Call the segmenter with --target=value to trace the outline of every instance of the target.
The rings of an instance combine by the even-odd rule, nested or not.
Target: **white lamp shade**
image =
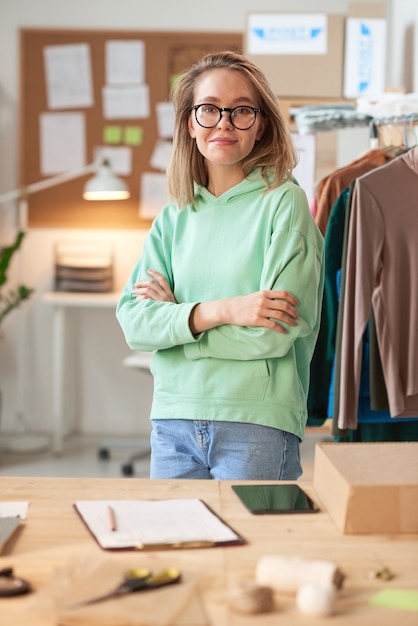
[[[83,197],[87,200],[119,200],[126,199],[130,197],[129,191],[124,181],[112,173],[109,162],[106,159],[99,167],[96,175],[89,180],[87,182],[84,188]]]

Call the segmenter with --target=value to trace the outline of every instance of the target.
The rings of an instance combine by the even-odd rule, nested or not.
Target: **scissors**
[[[20,595],[27,593],[31,590],[30,584],[25,580],[14,576],[13,569],[9,567],[0,570],[0,597],[9,597],[13,596]]]
[[[142,590],[148,590],[172,584],[180,581],[181,577],[180,571],[175,568],[167,568],[153,576],[151,572],[148,568],[134,568],[129,570],[125,573],[123,581],[113,590],[104,594],[65,605],[67,609],[79,608],[85,606],[97,603],[109,599],[125,595]]]

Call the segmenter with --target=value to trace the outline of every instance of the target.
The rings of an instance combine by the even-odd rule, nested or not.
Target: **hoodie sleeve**
[[[168,233],[164,233],[163,219],[156,218],[146,239],[142,257],[136,264],[124,288],[116,309],[116,316],[124,334],[127,343],[132,350],[150,351],[169,348],[197,341],[189,328],[189,320],[191,312],[196,302],[178,304],[169,302],[158,302],[150,300],[137,300],[132,296],[133,284],[139,280],[150,280],[151,276],[147,272],[147,268],[152,268],[166,277],[172,290],[173,280],[171,268],[169,248],[167,244],[171,238]]]

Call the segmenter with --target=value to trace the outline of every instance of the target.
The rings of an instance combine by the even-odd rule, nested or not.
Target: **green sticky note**
[[[173,89],[178,79],[181,75],[182,74],[178,73],[170,76],[169,82],[170,86],[170,89]]]
[[[122,131],[120,126],[105,126],[103,133],[103,142],[106,144],[117,144],[121,142]]]
[[[124,143],[128,145],[134,145],[136,146],[142,144],[143,138],[143,128],[139,126],[128,126],[124,128]]]
[[[379,606],[388,608],[392,608],[411,611],[418,611],[418,591],[397,589],[385,589],[376,594],[369,603],[374,606]]]

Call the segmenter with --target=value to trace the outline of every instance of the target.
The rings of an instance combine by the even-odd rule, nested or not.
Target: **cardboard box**
[[[344,97],[349,98],[355,98],[363,96],[377,96],[385,91],[387,43],[387,25],[385,17],[386,7],[384,3],[372,3],[354,2],[349,4],[349,12],[346,20],[345,33],[344,78]]]
[[[265,73],[274,92],[280,97],[301,97],[338,98],[342,96],[343,66],[344,20],[343,15],[276,13],[249,13],[247,17],[244,45],[245,54]]]
[[[331,517],[340,531],[347,534],[383,534],[418,533],[418,442],[406,443],[321,443],[316,445],[315,453],[313,486],[321,504]]]

